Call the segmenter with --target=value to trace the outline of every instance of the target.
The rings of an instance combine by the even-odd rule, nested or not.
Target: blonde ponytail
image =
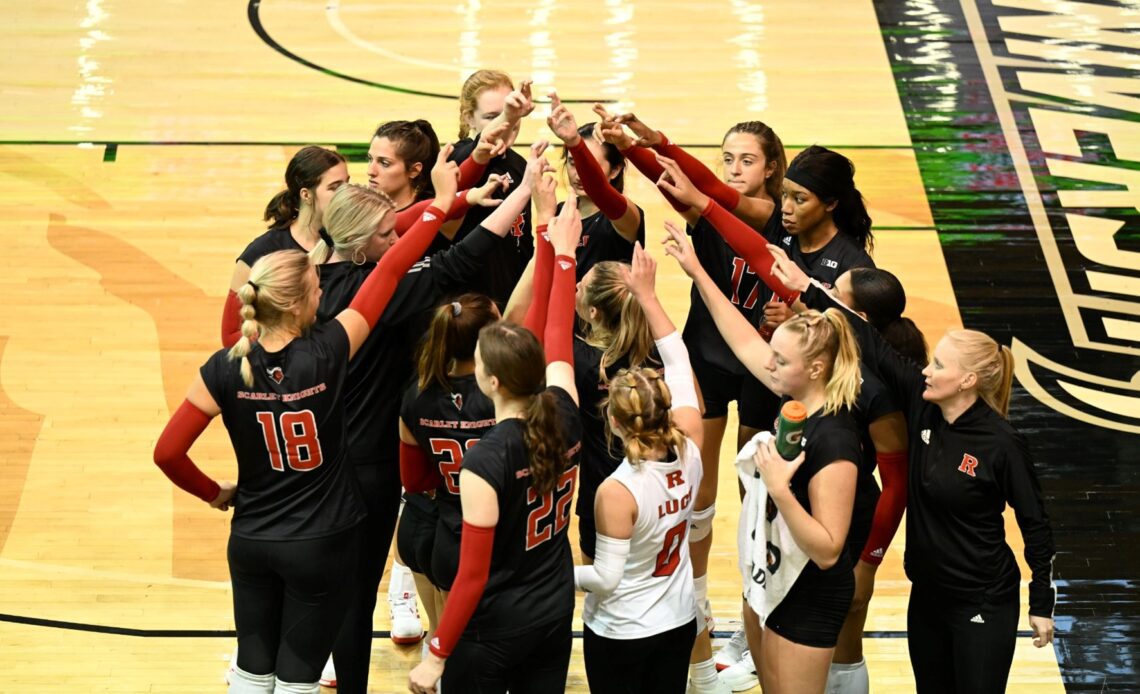
[[[609,380],[606,369],[625,357],[630,368],[639,367],[647,361],[653,346],[653,339],[643,310],[626,285],[625,275],[628,265],[614,261],[603,261],[594,265],[590,274],[590,282],[584,288],[584,300],[587,307],[595,309],[596,318],[587,329],[586,342],[604,351],[600,360],[599,383]]]
[[[976,373],[977,379],[977,394],[990,407],[1004,417],[1008,417],[1014,369],[1014,361],[1011,351],[984,333],[972,330],[954,330],[947,333],[947,337],[959,351],[959,364],[963,371]]]
[[[243,381],[247,387],[252,387],[254,383],[252,367],[248,358],[254,342],[264,330],[272,330],[292,318],[291,310],[305,301],[314,289],[313,284],[317,281],[312,262],[307,254],[298,250],[287,250],[271,253],[257,260],[251,268],[249,280],[237,290],[237,295],[241,303],[240,315],[243,320],[241,327],[241,337],[228,352],[229,359],[241,359],[240,373]]]
[[[652,450],[663,448],[676,450],[678,456],[685,452],[685,435],[673,422],[670,410],[672,406],[670,391],[662,375],[652,368],[621,369],[609,383],[609,396],[602,405],[606,421],[607,442],[612,443],[611,417],[622,430],[624,452],[631,465],[638,466]]]
[[[823,313],[815,310],[806,311],[795,316],[780,326],[779,330],[786,330],[798,335],[804,362],[809,363],[817,359],[825,363],[825,401],[823,410],[825,414],[833,414],[843,409],[853,409],[859,394],[861,385],[860,356],[858,345],[846,317],[839,309],[832,308]]]

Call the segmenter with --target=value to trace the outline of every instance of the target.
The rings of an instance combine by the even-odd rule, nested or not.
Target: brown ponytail
[[[534,335],[526,328],[501,320],[485,326],[479,331],[478,350],[486,373],[497,378],[503,391],[510,396],[527,400],[524,416],[524,443],[528,454],[531,485],[540,495],[552,491],[567,464],[567,449],[562,432],[563,422],[559,416],[554,394],[546,389],[545,380],[546,365],[544,352]]]
[[[300,194],[301,189],[311,189],[316,188],[325,172],[346,160],[339,153],[316,146],[306,146],[297,152],[290,161],[285,172],[286,189],[279,192],[269,201],[264,214],[264,221],[270,222],[270,227],[279,227],[289,224],[298,217],[301,205]]]
[[[497,309],[491,299],[481,294],[467,293],[450,302],[442,304],[435,309],[418,357],[418,386],[421,391],[434,384],[446,389],[450,387],[448,372],[454,362],[473,359],[479,333],[482,328],[498,319]]]

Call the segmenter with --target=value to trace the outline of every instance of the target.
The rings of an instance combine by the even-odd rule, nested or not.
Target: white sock
[[[256,675],[245,671],[238,667],[235,659],[231,666],[228,677],[230,682],[228,690],[229,694],[273,694],[275,678],[273,673],[262,675]]]
[[[694,577],[695,598],[698,605],[702,605],[708,598],[708,578],[707,574],[699,577]]]
[[[827,683],[826,694],[869,694],[869,677],[865,659],[861,659],[858,663],[848,664],[831,663],[829,670],[829,674]]]
[[[690,677],[693,685],[696,691],[703,691],[703,688],[715,688],[719,682],[714,660],[710,658],[706,660],[690,664]]]
[[[394,557],[389,579],[389,587],[388,594],[389,598],[400,598],[406,593],[414,598],[417,594],[414,577],[411,571],[396,558]]]
[[[306,683],[291,683],[276,679],[273,694],[319,694],[320,686],[318,682]]]

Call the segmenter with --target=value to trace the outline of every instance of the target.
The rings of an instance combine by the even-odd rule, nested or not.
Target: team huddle
[[[569,196],[560,202],[547,142],[533,144],[526,159],[511,148],[533,105],[530,83],[480,69],[462,86],[458,141],[443,147],[427,121],[390,121],[377,127],[368,150],[368,187],[350,184],[344,157],[323,147],[303,147],[288,164],[284,189],[266,206],[267,229],[239,255],[221,321],[222,348],[206,361],[156,444],[154,461],[175,484],[219,510],[234,509],[228,549],[238,647],[227,678],[230,692],[318,692],[321,681],[343,692],[367,692],[374,608],[390,549],[397,547],[390,590],[414,612],[410,631],[392,627],[393,640],[420,641],[417,593],[429,623],[423,659],[407,676],[410,692],[553,693],[566,689],[576,591],[584,592],[583,654],[590,692],[722,693],[760,686],[766,694],[870,691],[862,640],[876,572],[906,510],[907,641],[918,692],[1005,692],[1018,633],[1020,570],[1005,538],[1003,509],[1014,509],[1030,569],[1029,622],[1039,648],[1053,635],[1052,536],[1028,446],[1007,420],[1013,365],[1009,350],[976,330],[950,330],[932,348],[905,312],[906,295],[896,276],[874,266],[872,224],[846,156],[814,145],[788,161],[777,133],[757,120],[732,125],[722,141],[723,177],[634,115],[593,107],[598,120],[582,126],[553,92],[547,125],[559,140]],[[714,655],[707,583],[710,553],[713,537],[720,452],[731,401],[739,411],[736,468],[743,507],[737,537],[743,626]],[[692,279],[691,308],[680,332],[658,298],[654,255],[645,250],[645,214],[623,191],[630,164],[653,183],[686,224],[667,222],[664,252]],[[238,461],[238,482],[213,481],[188,458],[191,445],[220,413]],[[790,454],[778,448],[772,429],[784,406],[804,412],[803,435]],[[567,529],[577,521],[581,562],[576,566]]]

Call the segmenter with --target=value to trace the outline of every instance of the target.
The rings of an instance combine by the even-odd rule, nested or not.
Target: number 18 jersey
[[[217,351],[200,370],[203,381],[220,409],[237,458],[239,470],[231,532],[239,537],[258,540],[299,540],[320,538],[341,532],[361,521],[366,511],[356,483],[345,462],[345,411],[342,397],[348,365],[349,338],[338,320],[314,328],[307,336],[295,338],[282,350],[270,353],[255,343],[248,358],[253,372],[253,386],[246,386],[240,375],[240,361],[228,359],[228,350]]]
[[[696,608],[688,540],[688,528],[703,471],[699,449],[693,441],[686,438],[684,451],[672,461],[643,461],[635,467],[626,458],[610,477],[625,486],[637,502],[638,512],[622,577],[614,591],[603,598],[587,592],[584,604],[583,621],[594,633],[607,638],[625,640],[647,637],[679,627],[695,618]]]

